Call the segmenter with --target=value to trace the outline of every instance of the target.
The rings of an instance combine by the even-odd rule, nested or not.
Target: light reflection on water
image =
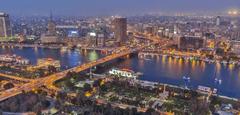
[[[139,59],[137,57],[127,60],[120,65],[122,65],[127,66],[135,71],[143,72],[144,75],[139,79],[145,80],[171,84],[180,86],[184,85],[184,81],[183,81],[182,77],[185,76],[191,77],[190,86],[191,87],[196,89],[198,85],[202,85],[215,88],[218,88],[220,94],[233,97],[239,97],[240,99],[240,71],[239,67],[230,64],[225,65],[220,63],[213,64],[215,63],[207,63],[202,61],[192,60],[186,60],[179,58],[178,59],[171,57],[166,57],[162,56],[162,57],[155,58],[151,60]],[[215,83],[215,78],[221,79],[223,84],[219,84]]]
[[[233,97],[240,97],[240,72],[239,68],[233,65],[217,63],[216,64],[201,62],[203,61],[189,60],[185,60],[181,58],[166,57],[162,56],[163,57],[156,57],[153,59],[148,60],[142,59],[138,59],[138,57],[128,58],[119,64],[115,64],[121,67],[129,68],[137,72],[142,72],[144,75],[139,78],[145,80],[171,84],[180,86],[184,85],[183,76],[191,77],[190,87],[196,88],[198,85],[202,85],[210,87],[214,87],[219,89],[219,93],[222,94]],[[64,52],[60,50],[53,49],[33,48],[0,48],[0,54],[15,54],[30,59],[33,64],[36,64],[37,59],[42,58],[51,58],[56,59],[61,61],[61,65],[65,68],[65,66],[72,67],[85,62],[90,61],[90,59],[95,59],[103,57],[103,55],[99,53],[93,52],[70,50]],[[220,85],[215,83],[214,81],[216,77],[222,80],[222,84]]]

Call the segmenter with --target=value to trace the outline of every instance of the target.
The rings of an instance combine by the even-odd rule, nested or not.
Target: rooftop
[[[7,16],[7,14],[3,12],[0,12],[0,16]]]

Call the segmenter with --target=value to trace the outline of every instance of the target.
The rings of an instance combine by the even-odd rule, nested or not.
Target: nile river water
[[[195,88],[199,85],[211,87],[218,89],[218,94],[236,98],[240,98],[240,68],[233,65],[229,65],[208,63],[203,62],[199,61],[186,61],[179,59],[168,57],[161,57],[155,58],[150,60],[140,59],[136,56],[135,57],[127,59],[117,65],[123,68],[128,68],[133,70],[144,74],[139,79],[157,82],[170,84],[174,85],[183,86],[186,84],[186,80],[183,79],[183,76],[191,77],[190,82],[187,83],[188,87]],[[36,64],[38,58],[51,58],[56,59],[61,61],[62,69],[73,67],[88,61],[94,60],[102,57],[104,55],[94,51],[84,52],[68,50],[70,51],[63,51],[65,52],[55,49],[33,48],[12,48],[14,49],[8,48],[0,48],[0,54],[8,54],[12,55],[15,54],[21,56],[30,60],[32,64]],[[216,78],[222,80],[221,84],[215,81]]]

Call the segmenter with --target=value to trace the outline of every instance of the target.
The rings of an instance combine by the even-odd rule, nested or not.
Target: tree
[[[192,98],[191,102],[190,103],[190,111],[195,114],[198,115],[208,115],[209,113],[209,106],[205,98],[200,98],[202,99],[196,98]]]
[[[106,106],[106,110],[104,114],[105,115],[112,115],[113,114],[113,110],[111,104],[109,102]]]
[[[101,82],[101,78],[100,80],[95,80],[93,84],[94,87],[99,87]]]
[[[3,86],[5,90],[13,88],[15,86],[11,83],[7,83]]]
[[[145,114],[148,115],[150,115],[156,111],[152,108],[148,108]]]
[[[57,72],[57,71],[56,67],[55,67],[51,65],[49,65],[48,68],[49,73],[53,73]]]
[[[84,91],[90,91],[91,89],[91,85],[87,83],[85,83],[84,86]]]
[[[67,96],[68,95],[64,92],[59,92],[56,97],[57,97],[58,100],[65,100]]]
[[[221,105],[222,102],[221,101],[217,96],[212,96],[211,99],[211,104],[215,105],[219,104],[217,105]]]

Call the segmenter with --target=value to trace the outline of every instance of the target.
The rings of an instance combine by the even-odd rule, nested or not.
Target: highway
[[[33,80],[25,78],[24,78],[11,75],[7,75],[7,74],[0,73],[0,76],[10,79],[22,82],[29,82]]]

